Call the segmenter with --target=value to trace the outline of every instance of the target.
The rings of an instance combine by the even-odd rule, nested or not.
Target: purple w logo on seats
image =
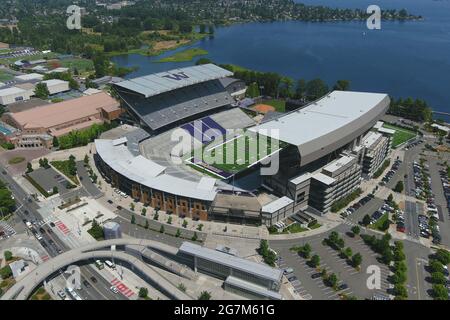
[[[183,72],[181,72],[174,74],[164,75],[163,77],[170,79],[179,81],[183,79],[187,79],[190,77]]]

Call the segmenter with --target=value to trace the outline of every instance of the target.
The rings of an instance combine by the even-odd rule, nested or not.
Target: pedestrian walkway
[[[120,293],[122,293],[125,297],[129,298],[136,294],[130,289],[122,282],[119,279],[115,278],[109,282],[118,289]]]
[[[0,221],[0,240],[2,239],[6,239],[16,234],[16,232],[14,228],[6,222],[4,221]]]

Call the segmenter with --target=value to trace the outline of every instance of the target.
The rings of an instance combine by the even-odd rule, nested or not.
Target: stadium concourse
[[[362,179],[370,179],[370,175],[388,154],[391,138],[388,133],[378,131],[375,125],[387,110],[389,99],[386,94],[335,91],[297,110],[282,114],[262,123],[239,106],[238,95],[224,87],[223,83],[232,82],[232,73],[212,64],[206,64],[154,74],[117,83],[112,86],[126,111],[124,120],[132,123],[136,129],[114,140],[100,139],[95,141],[97,167],[105,180],[134,199],[159,210],[198,220],[211,220],[224,222],[270,226],[287,218],[308,213],[326,214],[330,209],[331,204],[357,189]],[[261,168],[268,166],[276,154],[281,164],[277,173],[261,177]],[[258,146],[264,139],[268,145]],[[226,162],[216,160],[226,158]]]

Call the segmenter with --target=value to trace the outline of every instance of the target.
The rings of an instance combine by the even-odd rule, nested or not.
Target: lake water
[[[378,4],[382,9],[393,8],[406,8],[410,13],[424,16],[424,21],[400,22],[382,22],[382,30],[367,30],[365,22],[312,23],[300,22],[253,23],[217,28],[214,39],[206,39],[188,47],[199,47],[209,51],[208,58],[218,63],[230,63],[256,70],[277,72],[297,79],[302,78],[306,79],[321,78],[331,85],[338,79],[347,79],[351,81],[351,89],[361,91],[385,92],[395,97],[411,97],[424,99],[436,110],[450,112],[450,0],[437,1],[429,0],[304,0],[299,2],[310,4],[320,4],[336,7],[366,8],[371,4]],[[184,63],[153,63],[161,57],[146,57],[139,55],[114,56],[113,61],[122,66],[138,66],[139,70],[129,75],[131,77],[192,65],[195,61]],[[187,48],[183,47],[163,55],[166,56]]]

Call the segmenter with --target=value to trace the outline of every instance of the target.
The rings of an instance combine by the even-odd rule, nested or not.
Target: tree
[[[438,284],[445,285],[447,282],[447,280],[444,274],[439,272],[435,272],[431,274],[431,280],[433,284]]]
[[[204,24],[200,24],[199,29],[199,33],[201,34],[205,34],[206,32],[206,25]]]
[[[5,260],[8,261],[12,260],[13,256],[12,252],[8,250],[7,249],[4,253]]]
[[[103,54],[99,54],[95,56],[93,60],[94,65],[95,73],[96,78],[100,78],[107,75],[108,70],[109,66],[109,60]]]
[[[139,297],[142,298],[146,298],[148,295],[148,289],[144,287],[141,287],[139,290]]]
[[[179,25],[179,31],[182,33],[191,33],[192,31],[192,26],[190,22],[186,21],[182,21]]]
[[[54,135],[52,143],[54,148],[58,148],[59,146],[59,141],[57,137],[55,136]]]
[[[162,233],[166,232],[165,231],[164,225],[161,225],[159,232]]]
[[[149,229],[149,221],[146,219],[144,228],[147,229]]]
[[[301,80],[298,80],[296,88],[296,98],[298,99],[303,99],[306,93],[306,81],[303,79],[299,79]]]
[[[255,82],[254,82],[250,84],[247,89],[246,95],[251,98],[259,97],[261,95],[260,92],[258,84]]]
[[[167,220],[168,225],[169,224],[172,224],[172,218],[170,215]]]
[[[328,86],[320,79],[316,79],[309,81],[306,86],[306,95],[309,100],[315,100],[327,94],[328,92]]]
[[[404,189],[404,186],[403,181],[398,181],[396,185],[393,190],[398,193],[402,193]]]
[[[352,260],[352,265],[356,268],[357,268],[361,265],[362,261],[362,257],[360,253],[355,253],[357,254],[353,255]]]
[[[346,80],[338,80],[335,85],[333,89],[335,90],[344,91],[348,91],[350,88],[350,81]]]
[[[337,275],[333,273],[329,275],[327,279],[327,282],[329,286],[335,288],[337,284],[338,280],[337,276],[335,276]]]
[[[351,230],[354,235],[358,235],[360,233],[360,229],[358,225],[357,227],[356,225],[352,227]]]
[[[186,220],[184,220],[182,224],[183,227],[186,228],[188,224],[188,221]]]
[[[310,255],[310,254],[312,250],[311,246],[307,243],[303,246],[302,246],[300,251],[302,255],[305,259],[309,259]]]
[[[351,248],[349,247],[346,248],[346,249],[342,251],[343,255],[348,259],[352,256],[353,253]]]
[[[387,199],[388,202],[391,203],[393,202],[393,195],[391,194],[390,193]]]
[[[87,154],[86,154],[84,158],[84,163],[86,167],[89,163],[89,158]]]
[[[206,58],[201,58],[196,61],[196,65],[201,65],[213,63],[212,62],[210,59]]]
[[[313,255],[310,260],[311,265],[314,267],[318,267],[320,264],[320,257],[317,255]]]
[[[198,300],[209,300],[211,299],[211,295],[210,292],[206,291],[202,291],[198,298]]]
[[[158,221],[159,217],[159,216],[158,212],[156,212],[153,218],[153,220]]]
[[[135,205],[132,201],[130,204],[130,210],[133,211],[135,210]]]
[[[429,267],[431,271],[431,273],[439,272],[440,273],[444,273],[444,267],[442,263],[440,261],[432,259],[432,260],[429,261]]]
[[[195,242],[196,240],[197,242],[198,237],[196,232],[194,232],[194,234],[191,239],[191,240]]]
[[[95,218],[92,222],[91,228],[88,232],[96,239],[98,240],[104,238],[104,233],[103,229],[98,223]]]
[[[450,264],[450,252],[444,249],[438,249],[435,254],[435,258],[443,264],[446,265]]]
[[[175,237],[180,237],[181,236],[181,232],[180,229],[177,229],[177,231],[175,235]]]
[[[52,192],[53,196],[54,195],[58,193],[59,193],[58,187],[56,186],[54,186]]]
[[[35,96],[41,99],[42,99],[46,100],[50,94],[46,83],[41,82],[41,83],[36,84],[35,89]]]
[[[33,170],[32,166],[30,162],[28,162],[27,165],[27,169],[26,173],[30,173],[34,171]]]
[[[396,300],[402,300],[407,298],[408,296],[407,290],[404,285],[400,284],[396,284],[393,289],[393,292],[395,296]]]
[[[367,214],[363,217],[362,224],[365,226],[369,225],[371,221],[371,219],[369,215]]]
[[[131,217],[131,224],[135,224],[136,223],[136,219],[134,213]]]
[[[141,212],[142,216],[146,216],[147,209],[145,208],[146,207],[142,208]]]
[[[444,285],[440,284],[434,284],[432,287],[432,293],[434,300],[448,300],[448,291],[446,287]]]

